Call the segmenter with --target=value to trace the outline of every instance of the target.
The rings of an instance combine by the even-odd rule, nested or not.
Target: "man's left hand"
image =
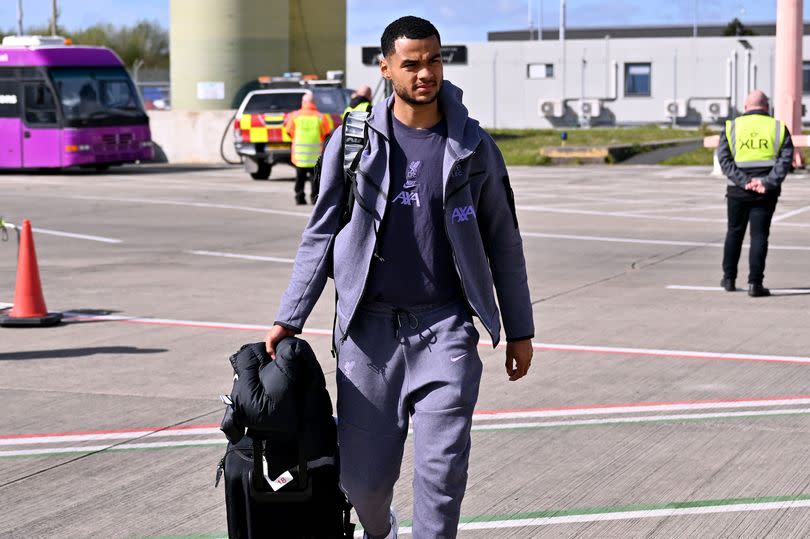
[[[745,189],[754,191],[760,194],[764,194],[766,190],[764,185],[760,179],[756,178],[752,178],[746,186]]]
[[[506,347],[506,359],[505,363],[506,371],[510,381],[515,381],[525,376],[527,373],[531,364],[533,353],[531,339],[509,342]]]

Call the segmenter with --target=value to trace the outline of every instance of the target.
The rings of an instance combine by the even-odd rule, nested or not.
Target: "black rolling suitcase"
[[[230,441],[217,472],[217,484],[223,472],[229,537],[233,539],[275,538],[282,539],[347,539],[353,537],[354,526],[350,521],[351,506],[337,484],[339,471],[336,428],[323,374],[311,350],[304,340],[289,338],[279,344],[276,361],[271,361],[264,351],[264,343],[246,345],[230,359],[235,373],[232,394],[222,399],[228,407],[221,427]]]

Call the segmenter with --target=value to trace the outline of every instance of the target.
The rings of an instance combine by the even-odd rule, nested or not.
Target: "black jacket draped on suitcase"
[[[309,345],[301,339],[287,338],[278,344],[275,361],[266,354],[264,342],[245,345],[230,358],[234,373],[234,382],[222,428],[230,442],[220,465],[224,469],[229,536],[238,539],[262,537],[322,539],[352,537],[354,526],[349,523],[350,506],[338,485],[337,438],[332,406],[321,367]],[[275,491],[267,482],[277,480]]]

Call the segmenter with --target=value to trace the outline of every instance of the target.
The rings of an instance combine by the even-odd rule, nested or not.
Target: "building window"
[[[625,97],[631,97],[644,96],[648,97],[651,96],[651,63],[625,63]]]
[[[545,64],[540,63],[536,64],[527,64],[527,77],[530,79],[550,79],[554,78],[554,64]]]
[[[803,95],[810,95],[810,61],[804,61],[802,65],[802,77]]]

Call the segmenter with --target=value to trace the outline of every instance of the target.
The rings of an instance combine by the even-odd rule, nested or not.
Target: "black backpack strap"
[[[350,221],[355,200],[359,201],[356,183],[356,175],[362,153],[368,139],[367,122],[369,111],[351,111],[344,116],[342,129],[344,184],[343,206],[339,228],[341,229]]]
[[[344,187],[341,200],[342,206],[338,228],[338,232],[350,221],[355,201],[359,203],[364,210],[370,211],[362,200],[357,190],[356,175],[362,153],[368,139],[368,131],[367,120],[370,114],[368,111],[353,110],[344,115],[342,126],[342,144],[344,179]],[[334,340],[334,334],[337,323],[337,310],[338,294],[335,290],[335,313],[333,319],[332,355],[337,359],[337,352]]]

